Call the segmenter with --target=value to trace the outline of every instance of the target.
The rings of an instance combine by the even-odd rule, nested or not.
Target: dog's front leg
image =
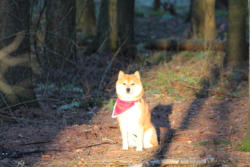
[[[122,149],[124,150],[128,150],[128,130],[126,128],[122,127],[119,129],[121,130],[122,140]]]
[[[143,142],[144,132],[144,128],[142,127],[141,126],[138,130],[136,147],[136,151],[142,151],[143,149]]]

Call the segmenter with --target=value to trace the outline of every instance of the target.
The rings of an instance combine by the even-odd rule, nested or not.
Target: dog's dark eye
[[[123,83],[123,85],[126,85],[126,83]]]
[[[135,85],[135,83],[131,83],[131,85]]]

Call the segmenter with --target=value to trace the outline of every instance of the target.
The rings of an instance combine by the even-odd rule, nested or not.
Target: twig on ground
[[[73,149],[76,149],[89,148],[97,146],[109,144],[114,145],[118,144],[114,142],[110,143],[112,142],[103,142],[101,143],[95,144],[84,146],[80,146],[76,148]]]
[[[49,140],[47,141],[40,141],[27,143],[19,144],[22,145],[30,145],[43,144],[50,143],[52,141]]]
[[[27,123],[31,123],[42,124],[45,122],[41,120],[36,120],[28,119],[21,117],[23,118],[19,118],[14,116],[8,116],[10,115],[0,113],[0,116],[4,118],[12,120],[20,124]]]
[[[58,101],[57,99],[45,98],[41,99],[36,99],[25,101],[12,105],[10,105],[6,107],[0,108],[0,110],[4,110],[9,108],[16,107],[20,105],[22,105],[32,103],[39,101],[47,100],[51,100]]]
[[[114,145],[118,143],[103,142],[101,143],[93,144],[85,146],[82,146],[70,149],[37,149],[30,151],[26,151],[22,152],[18,151],[12,151],[2,152],[0,155],[0,160],[6,158],[20,158],[26,155],[35,154],[33,153],[38,153],[55,152],[69,152],[73,150],[74,149],[90,148],[93,147],[102,145],[107,144],[109,144]]]
[[[1,114],[0,112],[0,117],[3,118],[15,121],[17,123],[18,123],[16,119],[11,116],[10,116],[6,114]]]
[[[0,108],[0,116],[4,118],[12,120],[20,124],[23,123],[28,123],[26,122],[33,123],[37,123],[41,124],[45,122],[44,121],[29,119],[25,117],[19,117],[15,116],[15,115],[11,109],[11,108],[16,107],[20,105],[23,105],[36,102],[37,101],[48,100],[59,101],[56,99],[49,98],[46,98],[42,99],[38,99],[30,100],[19,103],[13,105],[9,105],[6,107]],[[9,113],[5,113],[7,112],[3,110],[5,110],[8,109]]]
[[[3,102],[6,106],[5,109],[8,109],[10,113],[11,112],[12,112],[10,107],[7,102],[2,93],[0,91],[0,95]]]
[[[129,166],[132,167],[147,167],[156,166],[162,165],[160,166],[171,165],[189,165],[196,166],[205,165],[209,165],[218,163],[218,161],[214,158],[207,158],[199,160],[187,159],[165,159],[155,160],[144,162],[138,164],[132,165]]]
[[[17,119],[14,115],[12,109],[11,111],[11,106],[9,105],[1,92],[0,91],[0,95],[3,102],[6,106],[5,109],[9,109],[8,110],[10,114],[11,115],[5,115],[4,113],[4,115],[0,113],[1,116],[7,118],[9,118],[17,122],[18,123],[20,123],[19,119]]]

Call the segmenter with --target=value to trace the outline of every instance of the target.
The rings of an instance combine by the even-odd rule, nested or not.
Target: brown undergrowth
[[[121,150],[121,139],[117,121],[111,118],[112,106],[112,97],[105,101],[96,99],[91,99],[87,105],[73,105],[67,108],[62,102],[69,102],[72,97],[79,97],[82,92],[78,89],[72,89],[68,87],[60,88],[53,86],[50,92],[47,86],[47,99],[52,101],[41,101],[42,109],[21,107],[14,111],[18,124],[9,122],[4,119],[1,126],[0,147],[2,153],[0,162],[1,166],[73,166],[126,166],[156,159],[195,160],[201,160],[207,158],[215,158],[217,164],[226,164],[230,166],[242,166],[250,163],[248,158],[249,154],[238,151],[242,140],[245,136],[247,124],[247,104],[248,98],[245,91],[247,84],[245,68],[241,68],[230,72],[223,72],[220,55],[214,56],[212,61],[207,57],[212,55],[204,52],[198,53],[181,52],[180,54],[173,55],[170,61],[159,64],[150,68],[142,68],[144,86],[146,91],[145,100],[149,103],[152,114],[152,120],[159,131],[159,139],[161,144],[158,148],[150,149],[137,153],[134,148],[127,151]],[[37,93],[41,96],[43,91],[37,89]],[[115,89],[111,87],[109,91],[111,92]],[[61,95],[59,99],[55,94]],[[215,69],[216,75],[211,69]]]

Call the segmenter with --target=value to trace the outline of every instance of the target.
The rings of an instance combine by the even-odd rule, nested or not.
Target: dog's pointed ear
[[[118,80],[124,76],[124,72],[120,70],[118,76]]]
[[[139,71],[137,71],[133,74],[139,79],[140,79],[140,75]]]

